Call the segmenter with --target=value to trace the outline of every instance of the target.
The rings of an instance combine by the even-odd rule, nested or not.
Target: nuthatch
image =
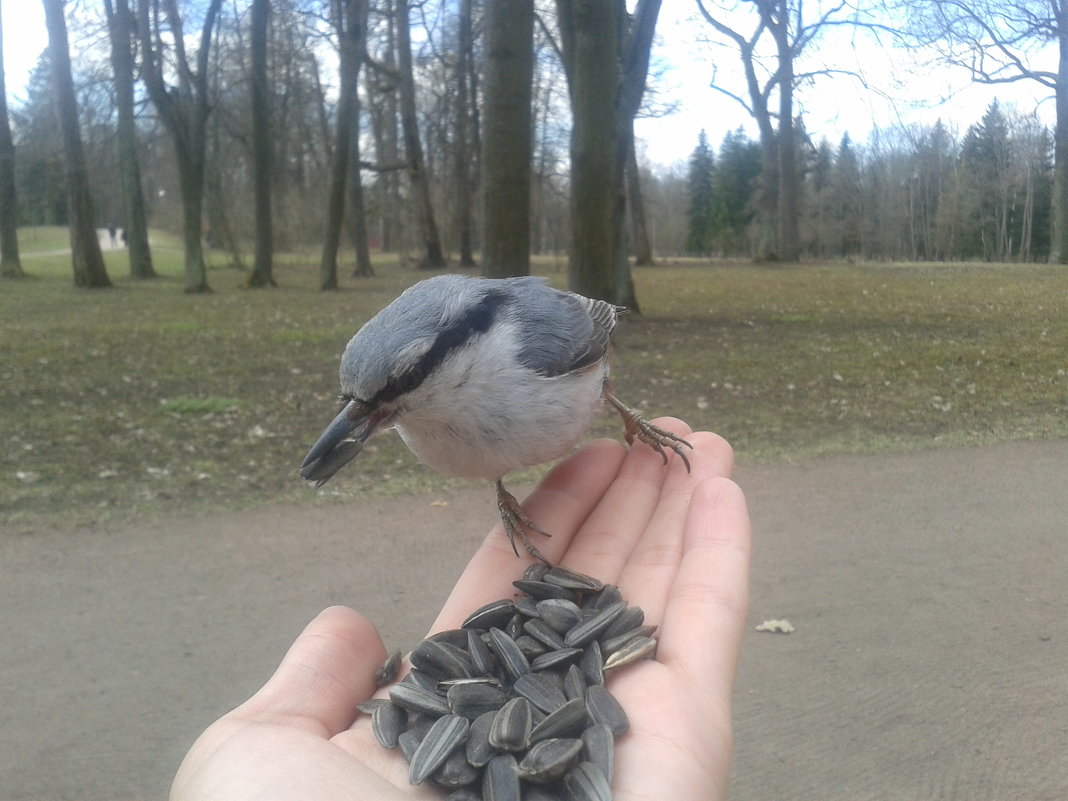
[[[524,514],[517,500],[503,486],[502,477],[513,469],[549,462],[567,453],[582,436],[604,399],[622,415],[628,445],[637,437],[667,458],[665,447],[675,451],[690,469],[681,446],[691,447],[685,440],[642,419],[613,395],[608,380],[609,337],[623,308],[552,288],[540,277],[492,279],[442,274],[413,285],[366,323],[348,343],[339,366],[343,406],[302,462],[300,475],[320,486],[358,454],[376,430],[393,427],[419,460],[444,475],[495,480],[499,512],[514,552],[516,536],[534,557],[549,564],[527,536],[527,530],[546,534]]]

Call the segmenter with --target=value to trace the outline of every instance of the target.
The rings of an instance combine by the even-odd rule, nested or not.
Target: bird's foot
[[[498,508],[507,537],[517,557],[519,556],[515,538],[518,538],[530,555],[549,567],[553,566],[541,553],[537,547],[532,543],[527,535],[527,530],[532,531],[547,537],[551,536],[531,521],[529,517],[525,514],[516,498],[504,488],[502,483],[499,479],[496,483]]]
[[[605,399],[621,414],[625,427],[625,441],[631,446],[635,438],[648,445],[661,455],[666,465],[668,460],[665,448],[669,448],[681,458],[688,473],[690,469],[690,465],[682,446],[692,449],[692,445],[684,439],[647,421],[638,413],[621,402],[610,392],[605,391]]]

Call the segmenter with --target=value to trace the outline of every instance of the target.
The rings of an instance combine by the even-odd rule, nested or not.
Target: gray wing
[[[601,360],[607,352],[611,333],[623,308],[606,302],[551,288],[541,278],[510,279],[516,302],[510,311],[521,325],[523,343],[518,355],[520,363],[549,377],[581,370]]]

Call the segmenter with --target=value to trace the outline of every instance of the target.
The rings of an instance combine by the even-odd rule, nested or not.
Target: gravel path
[[[745,645],[737,692],[733,801],[908,799],[1062,799],[1068,797],[1068,525],[1068,442],[1046,442],[890,456],[838,457],[790,465],[739,468],[737,478],[748,495],[755,533],[750,629],[766,619],[787,618],[797,629],[790,636],[750,632]],[[469,554],[496,518],[492,492],[459,491],[399,500],[254,510],[74,531],[0,531],[0,801],[120,801],[165,799],[175,768],[193,739],[218,715],[243,700],[264,681],[301,627],[325,605],[344,602],[378,621],[388,643],[409,648],[422,634]]]

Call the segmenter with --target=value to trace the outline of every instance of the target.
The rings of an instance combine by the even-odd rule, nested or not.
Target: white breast
[[[452,476],[495,480],[514,469],[549,462],[567,453],[582,436],[601,405],[603,384],[608,374],[605,360],[581,372],[551,377],[540,376],[521,366],[514,357],[515,347],[514,332],[501,325],[491,336],[482,337],[449,359],[408,398],[396,419],[395,428],[418,459],[437,471]]]

